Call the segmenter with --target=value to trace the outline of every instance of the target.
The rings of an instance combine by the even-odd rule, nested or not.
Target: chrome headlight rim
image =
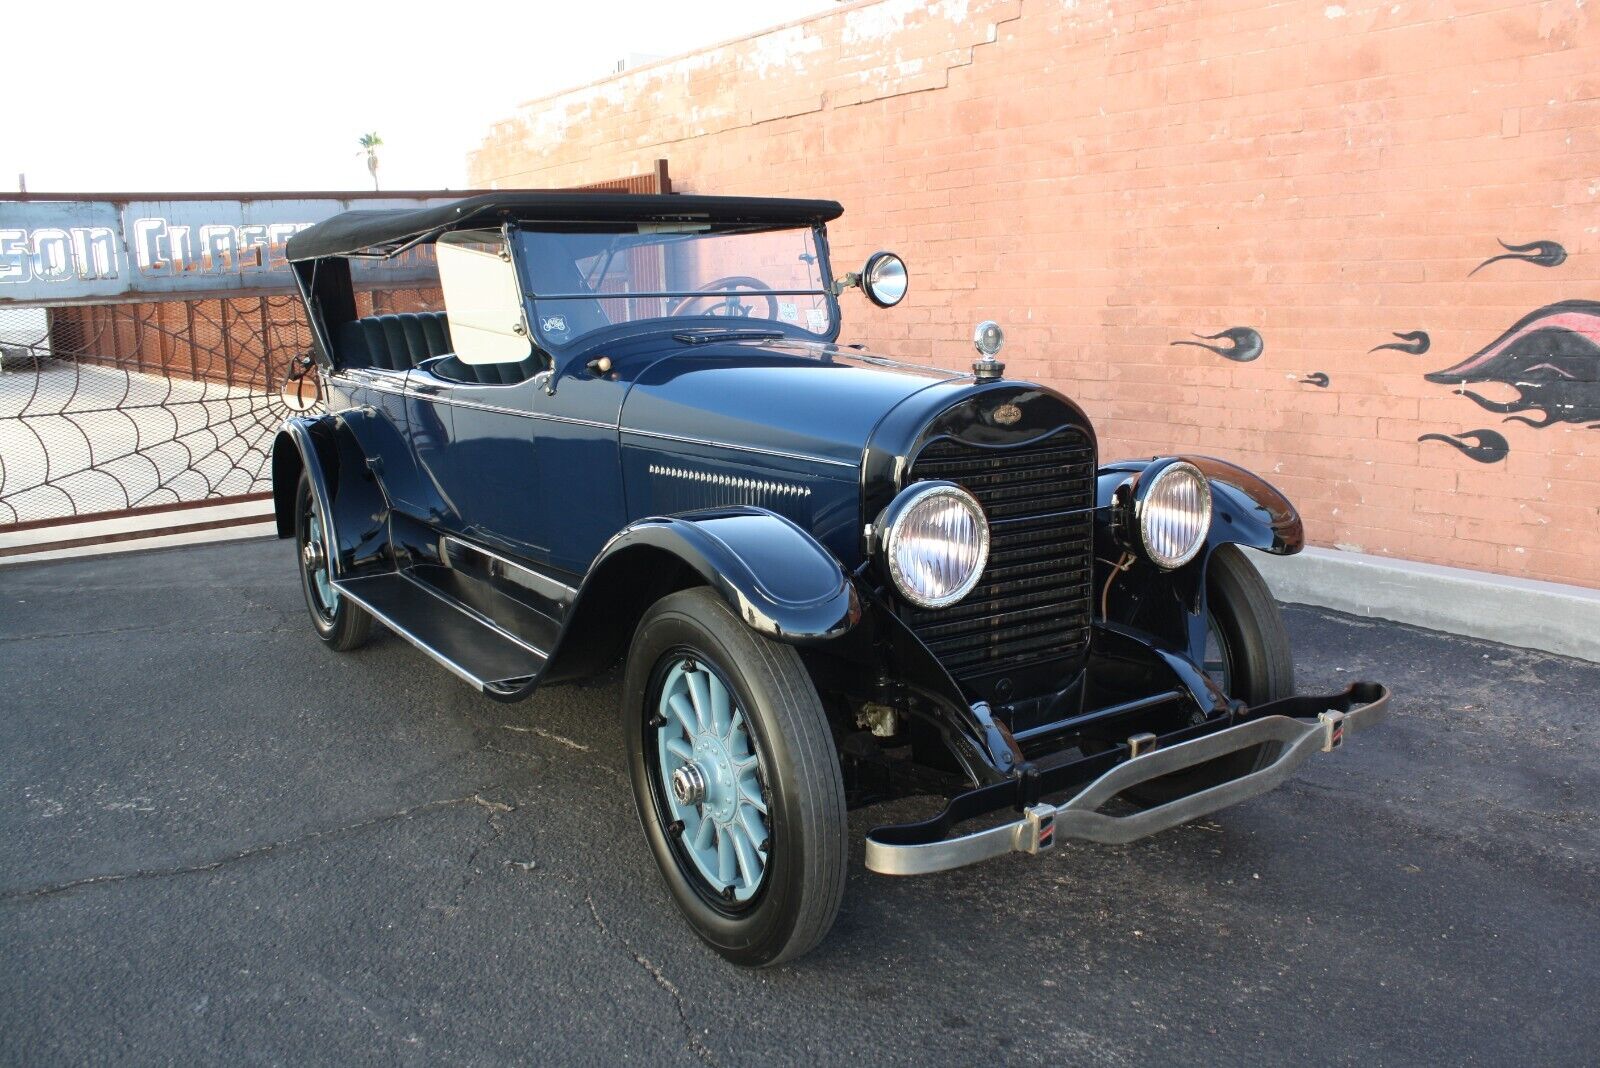
[[[1132,510],[1138,546],[1145,557],[1159,568],[1169,571],[1183,567],[1200,554],[1208,539],[1214,511],[1214,502],[1209,479],[1195,464],[1181,459],[1173,459],[1149,468],[1138,478],[1133,497]],[[1198,516],[1194,523],[1195,534],[1182,553],[1166,553],[1153,548],[1152,525],[1164,516],[1161,491],[1177,479],[1189,479],[1197,490],[1196,501]]]
[[[956,483],[935,480],[914,483],[902,490],[884,511],[878,522],[880,551],[886,568],[897,592],[915,607],[929,610],[951,607],[964,599],[976,588],[987,566],[991,537],[987,515],[975,497]],[[955,502],[972,518],[977,536],[976,561],[964,581],[944,595],[931,597],[920,591],[901,565],[899,547],[906,528],[906,519],[920,506],[939,499]]]

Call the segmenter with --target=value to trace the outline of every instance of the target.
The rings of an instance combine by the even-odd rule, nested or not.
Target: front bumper
[[[1281,785],[1310,755],[1339,748],[1346,734],[1378,724],[1386,715],[1391,693],[1378,683],[1360,682],[1335,695],[1290,697],[1235,714],[1234,724],[1189,738],[1192,731],[1177,732],[1172,743],[1141,751],[1130,745],[1056,769],[1055,778],[1068,778],[1074,768],[1097,761],[1120,760],[1058,806],[1036,800],[1039,794],[1052,792],[1052,773],[980,789],[955,797],[939,816],[921,823],[880,828],[867,835],[866,867],[875,872],[892,875],[923,874],[956,868],[1012,852],[1039,853],[1063,837],[1110,844],[1125,843],[1162,831],[1256,796]],[[1128,788],[1243,750],[1264,744],[1278,746],[1276,756],[1255,772],[1132,814],[1115,817],[1098,811],[1107,801]],[[1021,818],[962,835],[951,834],[955,824],[1009,805],[1021,809]]]

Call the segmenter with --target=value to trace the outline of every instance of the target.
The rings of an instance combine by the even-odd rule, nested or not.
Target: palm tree
[[[384,143],[378,133],[370,132],[360,136],[359,143],[366,153],[366,164],[373,181],[375,192],[379,189],[377,173],[379,165],[376,149]]]

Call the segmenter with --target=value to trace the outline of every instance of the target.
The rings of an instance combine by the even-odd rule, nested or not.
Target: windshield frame
[[[587,299],[608,300],[607,294],[592,292],[534,294],[526,260],[526,243],[516,239],[523,232],[556,229],[538,220],[516,220],[507,227],[507,244],[515,263],[529,324],[537,347],[548,353],[558,366],[595,347],[625,339],[656,334],[705,334],[725,331],[742,335],[764,334],[811,343],[834,344],[842,331],[841,310],[834,288],[826,223],[709,224],[705,230],[683,236],[695,237],[707,234],[810,231],[816,262],[813,266],[818,279],[818,289],[733,290],[729,292],[764,297],[798,296],[821,297],[829,317],[828,329],[820,334],[781,319],[731,317],[724,315],[685,315],[654,317],[618,322],[562,342],[548,336],[540,327],[540,301]],[[610,295],[609,299],[704,296],[716,300],[718,292],[664,290]],[[626,227],[628,221],[596,219],[590,225]],[[598,281],[605,271],[585,280]],[[545,315],[553,310],[547,303]]]

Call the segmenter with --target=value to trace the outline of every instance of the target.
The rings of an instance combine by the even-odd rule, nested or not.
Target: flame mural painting
[[[1507,415],[1506,419],[1540,428],[1563,422],[1600,428],[1600,301],[1571,300],[1545,306],[1525,316],[1484,349],[1454,366],[1424,376],[1430,382],[1458,387],[1457,391],[1486,410]],[[1496,382],[1513,387],[1519,395],[1512,401],[1493,401],[1467,386]],[[1520,413],[1538,412],[1538,419]]]

